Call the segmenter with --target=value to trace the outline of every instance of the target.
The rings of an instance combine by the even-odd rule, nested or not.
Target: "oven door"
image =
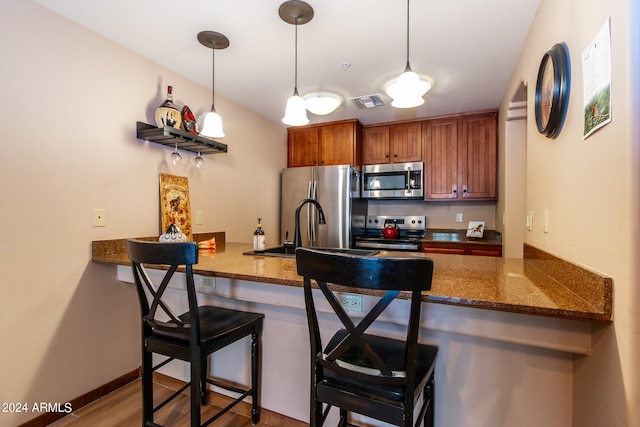
[[[391,198],[395,199],[418,198],[423,198],[422,182],[423,170],[423,164],[419,162],[413,163],[403,163],[379,165],[365,165],[363,169],[362,178],[362,198]]]

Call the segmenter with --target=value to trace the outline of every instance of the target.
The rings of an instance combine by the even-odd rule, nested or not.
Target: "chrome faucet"
[[[326,224],[325,218],[322,207],[317,200],[308,198],[300,201],[296,208],[295,215],[295,221],[294,244],[294,249],[302,246],[302,243],[300,231],[300,212],[302,208],[305,204],[310,203],[314,204],[318,210],[319,216],[319,224]]]

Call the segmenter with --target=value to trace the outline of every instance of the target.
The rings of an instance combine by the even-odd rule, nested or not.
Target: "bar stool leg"
[[[252,416],[252,424],[258,424],[260,417],[260,408],[258,399],[259,385],[259,345],[260,331],[255,331],[252,333],[251,352],[251,368],[252,408],[251,412]]]

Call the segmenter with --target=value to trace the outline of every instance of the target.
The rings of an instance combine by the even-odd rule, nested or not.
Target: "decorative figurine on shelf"
[[[187,236],[183,233],[181,231],[179,227],[172,222],[168,227],[165,233],[159,237],[159,241],[163,243],[172,243],[187,242]]]
[[[155,110],[155,117],[156,125],[160,128],[167,126],[173,127],[180,130],[182,123],[181,114],[173,102],[172,90],[172,86],[168,86],[166,100]]]
[[[192,134],[198,135],[196,128],[196,119],[194,115],[190,109],[186,104],[182,110],[182,117],[184,130]]]

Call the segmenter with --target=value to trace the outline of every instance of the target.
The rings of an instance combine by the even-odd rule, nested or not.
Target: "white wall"
[[[216,95],[216,108],[223,118],[229,154],[206,157],[205,169],[197,170],[193,165],[193,155],[183,152],[183,161],[175,168],[168,164],[170,149],[135,139],[135,121],[153,122],[153,111],[163,98],[168,84],[173,85],[176,103],[189,105],[195,113],[209,109],[212,92],[27,0],[5,0],[0,18],[0,36],[2,99],[0,106],[2,159],[0,223],[3,229],[0,239],[2,282],[0,286],[0,334],[3,342],[0,402],[65,402],[139,367],[138,306],[133,289],[122,286],[107,267],[91,263],[91,240],[159,235],[158,173],[188,176],[192,211],[203,210],[205,224],[193,226],[195,232],[226,231],[228,240],[250,242],[257,217],[261,215],[266,230],[276,230],[279,222],[278,204],[279,170],[286,165],[286,128]],[[39,414],[0,413],[0,425],[15,425]],[[92,208],[106,208],[107,226],[99,229],[92,226]],[[247,185],[260,184],[260,191],[246,192]]]
[[[637,0],[615,0],[604,2],[593,0],[542,0],[501,106],[501,116],[503,121],[512,96],[523,82],[527,87],[527,97],[526,210],[534,212],[534,230],[525,234],[527,242],[570,261],[612,277],[614,284],[614,323],[607,327],[594,327],[594,348],[591,356],[578,358],[574,361],[574,427],[640,425],[640,377],[637,366],[640,344],[637,311],[640,295],[637,285],[639,274],[637,260],[640,254],[637,237],[639,212],[638,145],[638,51],[640,45],[637,26],[640,19]],[[584,141],[582,137],[582,72],[581,55],[609,16],[611,19],[612,77],[612,122]],[[545,52],[562,40],[567,43],[571,54],[572,82],[568,114],[562,133],[555,139],[549,140],[537,132],[534,116],[534,93],[538,67]],[[550,214],[550,231],[546,233],[536,226],[546,208]]]

